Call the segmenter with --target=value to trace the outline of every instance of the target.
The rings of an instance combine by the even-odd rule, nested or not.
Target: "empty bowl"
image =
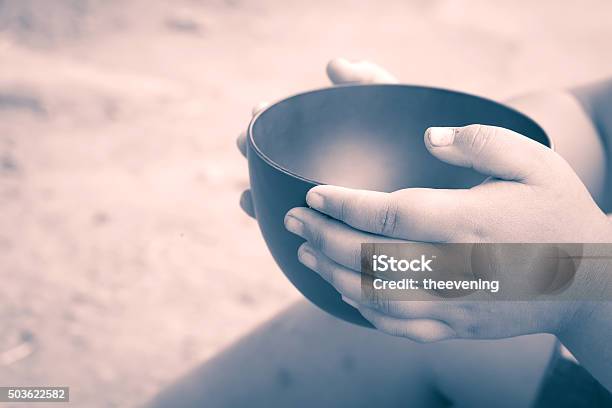
[[[339,293],[316,273],[302,265],[297,258],[297,251],[303,240],[285,229],[283,221],[285,215],[291,208],[306,205],[305,196],[308,190],[319,183],[389,192],[409,187],[450,188],[468,188],[482,182],[485,177],[475,171],[446,164],[433,157],[426,149],[423,139],[424,130],[432,126],[461,126],[478,123],[508,128],[550,147],[549,137],[533,120],[515,110],[491,100],[459,92],[427,87],[403,85],[347,85],[306,92],[281,100],[256,115],[249,126],[247,151],[252,197],[256,217],[269,250],[286,276],[303,295],[322,309],[341,319],[364,326],[371,326],[356,309],[342,301]]]

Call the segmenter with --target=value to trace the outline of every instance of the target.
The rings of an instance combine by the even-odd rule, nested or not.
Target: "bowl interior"
[[[482,181],[485,177],[472,170],[450,166],[435,159],[425,148],[423,134],[428,126],[458,126],[477,123],[507,127],[547,145],[549,141],[541,128],[526,116],[492,101],[460,93],[423,87],[396,85],[368,85],[335,87],[305,93],[280,101],[259,114],[252,122],[249,131],[248,156],[252,197],[261,231],[272,254],[284,273],[303,295],[324,310],[341,319],[368,327],[372,327],[356,310],[342,301],[338,292],[318,275],[301,264],[297,258],[297,251],[303,240],[284,229],[283,218],[290,208],[306,205],[304,196],[313,185],[323,183],[383,191],[391,191],[408,187],[463,188],[472,186]]]
[[[391,191],[408,187],[463,188],[473,186],[485,178],[473,170],[454,167],[441,162],[429,154],[423,142],[424,131],[431,126],[460,126],[476,123],[500,126],[509,128],[548,146],[549,142],[543,130],[529,118],[505,106],[483,98],[441,89],[402,85],[366,85],[329,88],[305,93],[284,100],[263,111],[253,123],[252,142],[259,154],[272,165],[283,171],[316,184],[330,184],[382,191]]]

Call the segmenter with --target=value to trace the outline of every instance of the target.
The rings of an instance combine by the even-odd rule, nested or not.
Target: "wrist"
[[[583,243],[578,267],[572,284],[573,288],[568,288],[569,292],[567,297],[571,303],[567,310],[567,315],[555,334],[562,340],[568,341],[574,337],[578,337],[587,332],[586,328],[594,324],[601,319],[609,320],[608,316],[602,315],[602,310],[608,310],[612,305],[612,223],[606,220],[606,228],[601,232],[607,234],[607,239],[602,237],[598,243]]]
[[[605,148],[592,119],[575,95],[568,91],[546,91],[527,95],[512,99],[507,104],[524,113],[536,121],[550,137],[553,143],[555,151],[567,161],[580,178],[596,201],[600,203],[603,199],[606,175],[606,159]]]

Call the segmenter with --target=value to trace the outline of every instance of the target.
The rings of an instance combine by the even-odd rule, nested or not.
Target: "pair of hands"
[[[539,332],[560,333],[567,329],[584,305],[578,302],[555,302],[399,301],[380,299],[374,303],[361,301],[360,246],[361,242],[392,242],[413,241],[436,242],[542,242],[612,242],[612,228],[609,220],[594,202],[586,188],[567,162],[552,150],[508,129],[475,124],[458,128],[429,128],[424,135],[424,142],[430,153],[440,160],[461,167],[470,167],[489,177],[481,184],[470,189],[454,190],[411,188],[388,193],[352,189],[328,185],[315,187],[308,192],[306,200],[310,208],[295,208],[286,213],[285,228],[307,240],[299,249],[297,256],[302,263],[322,276],[340,292],[344,300],[358,309],[362,315],[381,331],[423,342],[457,338],[499,338]],[[353,83],[387,83],[398,82],[391,74],[369,62],[352,63],[342,59],[335,59],[327,67],[328,76],[334,84]],[[241,206],[249,215],[255,216],[249,190],[242,193]],[[589,274],[580,274],[578,285],[594,285]],[[502,278],[509,283],[522,277],[508,273]],[[243,133],[237,142],[240,150],[245,153],[245,138]],[[254,115],[266,105],[260,104],[254,110]]]

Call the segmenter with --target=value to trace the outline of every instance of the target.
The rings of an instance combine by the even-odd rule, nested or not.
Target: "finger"
[[[356,309],[360,308],[359,307],[359,303],[356,301],[348,297],[344,296],[341,297],[343,301]]]
[[[408,338],[417,342],[423,343],[427,343],[456,338],[457,336],[454,330],[449,326],[443,322],[437,320],[427,319],[399,319],[385,315],[375,310],[365,307],[360,307],[359,310],[362,315],[366,319],[379,330],[390,335]]]
[[[535,141],[508,129],[499,127],[475,124],[463,127],[431,127],[425,133],[425,143],[428,150],[440,160],[458,166],[472,168],[481,173],[506,180],[538,182],[549,179],[554,173],[554,168],[559,159],[549,148]]]
[[[236,143],[239,150],[244,157],[248,156],[247,155],[246,140],[246,131],[242,131],[238,137]],[[262,101],[255,105],[252,109],[252,116],[257,115],[261,111],[269,106],[269,102]]]
[[[244,157],[247,157],[246,137],[246,132],[241,132],[236,141],[237,146],[239,150]]]
[[[349,298],[360,304],[361,294],[361,275],[354,270],[349,269],[333,261],[315,248],[307,242],[304,242],[298,250],[298,258],[301,263],[318,274],[329,283],[344,297]]]
[[[440,307],[443,299],[419,290],[419,299],[428,299],[417,301],[401,301],[386,299],[379,297],[370,299],[362,297],[362,276],[360,272],[348,268],[335,262],[323,253],[312,246],[309,242],[305,242],[298,248],[298,258],[301,263],[318,274],[329,283],[344,297],[348,298],[351,302],[364,305],[389,315],[402,318],[435,318],[448,315],[444,307]]]
[[[315,248],[310,243],[306,242],[298,248],[298,258],[301,263],[318,274],[329,283],[341,294],[344,301],[352,306],[357,308],[362,305],[393,317],[402,318],[425,318],[441,320],[445,318],[454,318],[455,314],[451,304],[436,296],[420,290],[417,296],[422,300],[414,301],[404,301],[388,299],[383,291],[377,296],[368,297],[364,298],[362,290],[364,282],[360,273],[337,263]]]
[[[335,58],[330,61],[327,66],[327,74],[331,81],[334,85],[353,83],[365,84],[380,83],[397,83],[398,81],[394,76],[384,69],[373,63],[366,61],[352,62],[344,58]]]
[[[252,110],[252,116],[254,116],[258,114],[260,112],[265,109],[270,105],[269,102],[265,101],[261,101],[254,106]]]
[[[240,198],[240,205],[244,212],[248,215],[253,218],[255,218],[255,213],[251,193],[249,189],[248,189],[244,191],[243,191]]]
[[[450,240],[452,233],[472,223],[465,214],[469,214],[472,204],[468,198],[469,190],[450,190],[417,188],[401,190],[392,193],[388,193],[353,189],[329,185],[315,186],[307,193],[306,200],[310,207],[341,221],[357,229],[374,234],[395,238],[419,241],[438,242]]]
[[[361,271],[361,243],[378,242],[401,242],[393,239],[378,236],[354,229],[342,223],[328,217],[309,208],[297,207],[289,211],[285,217],[285,227],[291,232],[300,236],[309,242],[311,246],[322,252],[332,260],[354,271]]]

